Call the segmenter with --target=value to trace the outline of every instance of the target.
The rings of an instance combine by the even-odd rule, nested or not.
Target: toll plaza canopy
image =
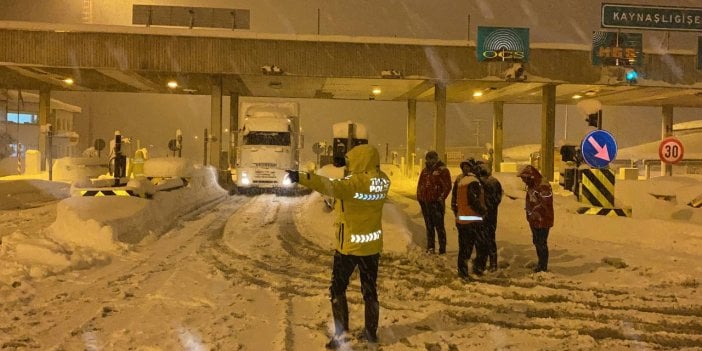
[[[591,45],[530,44],[529,63],[524,64],[523,79],[505,79],[515,67],[512,62],[478,62],[473,41],[303,35],[280,35],[178,28],[50,24],[2,21],[0,25],[0,88],[39,90],[42,86],[55,90],[175,93],[210,95],[213,83],[221,82],[223,93],[250,96],[368,100],[373,87],[380,87],[383,93],[373,98],[380,100],[404,100],[433,101],[435,83],[445,84],[447,102],[469,102],[542,103],[541,88],[545,85],[556,85],[556,104],[573,103],[572,96],[577,93],[599,99],[603,105],[702,107],[702,72],[698,71],[695,52],[646,52],[636,84],[628,84],[623,67],[596,66],[591,63]],[[170,80],[178,80],[179,87],[172,91],[166,84]],[[484,94],[479,98],[472,96],[477,90]],[[71,77],[74,84],[67,85],[64,80]]]
[[[216,30],[178,28],[50,24],[0,21],[0,89],[51,90],[169,93],[241,96],[362,100],[427,101],[445,102],[494,103],[571,104],[575,94],[598,99],[603,105],[702,107],[702,72],[698,71],[695,52],[645,52],[635,85],[627,81],[625,67],[592,65],[591,45],[530,44],[528,63],[498,62],[478,62],[475,42],[469,41],[310,35],[282,35]],[[168,88],[167,81],[178,81],[178,88]],[[551,146],[552,140],[542,138],[543,146]],[[373,95],[373,88],[380,88],[383,94]],[[444,149],[440,138],[437,148]],[[435,124],[435,130],[446,125]],[[543,161],[552,161],[552,155]]]

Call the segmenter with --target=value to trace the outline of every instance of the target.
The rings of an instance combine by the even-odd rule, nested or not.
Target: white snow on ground
[[[158,192],[150,199],[129,196],[69,197],[70,184],[40,180],[11,180],[0,182],[0,186],[8,190],[7,198],[13,200],[2,203],[11,205],[18,201],[24,200],[28,204],[66,198],[55,205],[57,221],[45,228],[33,228],[33,232],[16,231],[2,238],[2,259],[0,263],[0,280],[6,283],[31,277],[37,278],[73,269],[82,269],[109,261],[109,255],[119,251],[129,250],[129,245],[138,243],[148,237],[156,237],[166,230],[173,219],[184,215],[208,203],[224,197],[226,192],[217,186],[215,171],[210,168],[194,168],[192,164],[179,159],[151,159],[145,165],[146,171],[161,176],[167,174],[189,177],[188,186],[178,190]],[[85,185],[85,179],[74,183]],[[14,204],[14,208],[25,207]],[[15,261],[8,265],[7,260]]]
[[[0,347],[10,350],[42,349],[65,350],[298,350],[321,349],[331,329],[328,287],[330,277],[334,218],[317,193],[289,198],[266,193],[255,197],[229,196],[217,185],[211,168],[194,168],[187,187],[156,193],[151,200],[135,197],[69,197],[68,184],[28,179],[1,180],[2,197],[14,199],[0,211],[0,316]],[[575,212],[582,204],[554,183],[556,223],[550,234],[550,272],[533,274],[530,269],[536,258],[523,211],[523,186],[514,173],[496,173],[508,195],[501,204],[497,236],[501,269],[467,285],[456,278],[457,235],[450,212],[445,216],[449,249],[446,257],[429,257],[422,253],[425,240],[423,220],[414,196],[417,180],[403,178],[395,166],[383,166],[392,179],[390,200],[384,208],[384,249],[378,282],[381,306],[380,334],[382,350],[465,350],[502,349],[524,350],[663,349],[702,350],[702,298],[698,291],[701,278],[702,210],[686,204],[702,192],[702,177],[698,175],[653,178],[649,180],[616,181],[616,203],[632,208],[633,218],[580,215]],[[363,311],[357,275],[348,289],[352,331],[362,327]],[[364,349],[355,342],[349,349]]]

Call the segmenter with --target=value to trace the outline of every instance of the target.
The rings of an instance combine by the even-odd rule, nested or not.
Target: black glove
[[[299,181],[299,171],[295,170],[286,170],[287,175],[289,180],[293,183],[298,183]]]
[[[341,156],[343,157],[333,157],[333,165],[336,167],[342,167],[346,166],[346,161],[345,157]]]

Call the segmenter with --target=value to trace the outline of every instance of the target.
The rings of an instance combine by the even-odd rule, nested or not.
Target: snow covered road
[[[328,289],[332,252],[331,224],[334,216],[324,211],[320,196],[282,197],[266,194],[254,197],[234,196],[215,202],[171,223],[172,230],[157,239],[149,238],[126,253],[112,257],[111,263],[18,284],[14,300],[4,301],[0,310],[0,349],[7,350],[273,350],[297,351],[321,349],[331,329]],[[455,278],[455,247],[446,257],[426,256],[412,241],[421,236],[398,233],[397,225],[388,224],[386,241],[390,249],[383,254],[378,282],[381,307],[380,334],[382,350],[467,350],[474,349],[557,350],[702,349],[702,308],[695,279],[680,283],[660,281],[626,287],[616,280],[649,279],[653,274],[640,267],[615,270],[596,285],[568,274],[542,273],[533,275],[524,265],[534,249],[524,242],[499,242],[505,268],[468,285]],[[358,280],[355,276],[348,292],[352,331],[362,328],[363,307]],[[386,217],[411,223],[417,219],[402,210],[411,200],[394,195],[386,208]],[[577,260],[573,253],[554,251],[554,261]],[[504,215],[521,210],[521,202],[505,202]],[[504,228],[502,237],[510,236],[511,227]],[[597,270],[599,262],[591,262],[591,269]]]

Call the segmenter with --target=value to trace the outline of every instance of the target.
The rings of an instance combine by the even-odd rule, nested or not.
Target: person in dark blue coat
[[[487,211],[484,218],[483,227],[486,235],[488,250],[489,270],[493,272],[497,270],[497,257],[496,234],[498,215],[498,207],[501,202],[503,195],[503,190],[501,184],[498,179],[494,177],[488,164],[479,161],[479,166],[478,170],[480,182],[483,186],[485,197],[485,202]]]

